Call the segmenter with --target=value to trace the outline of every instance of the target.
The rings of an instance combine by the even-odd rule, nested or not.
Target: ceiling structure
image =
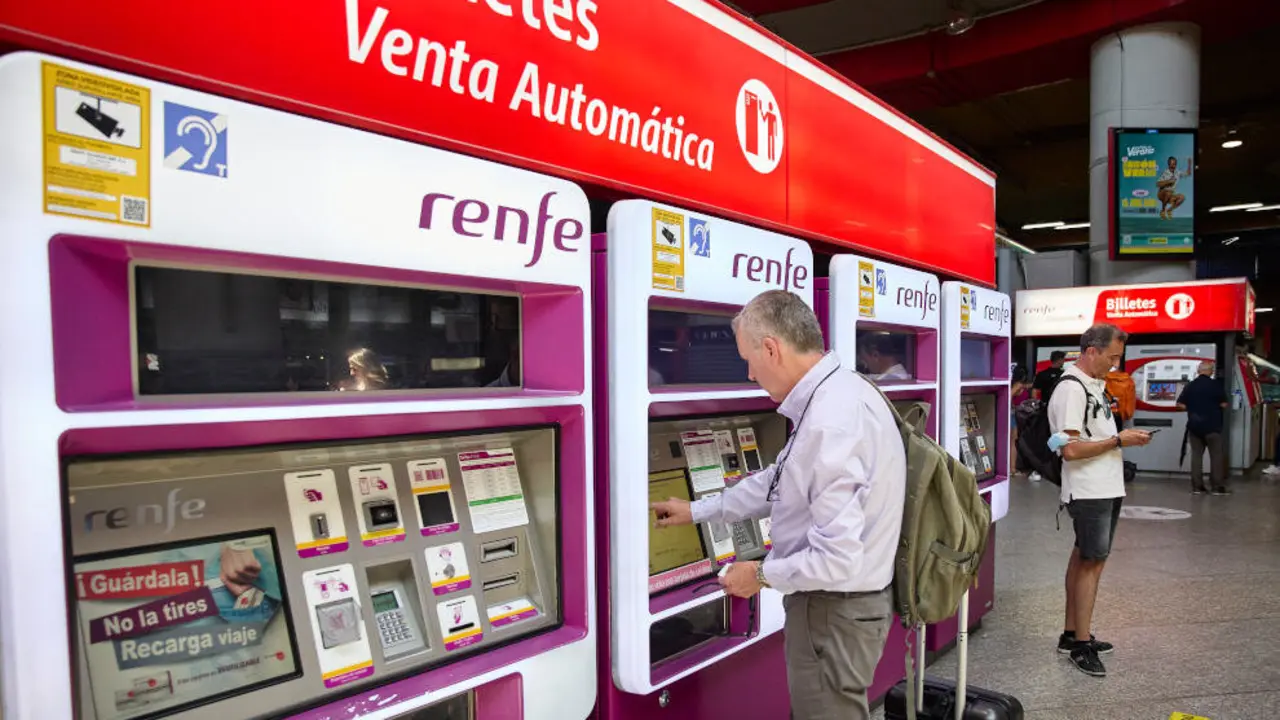
[[[1089,94],[1090,48],[1098,39],[1122,29],[1162,21],[1190,21],[1200,26],[1202,35],[1200,152],[1197,161],[1197,214],[1203,254],[1236,259],[1268,247],[1275,260],[1259,275],[1260,304],[1280,304],[1280,229],[1280,211],[1208,213],[1209,207],[1250,202],[1280,204],[1280,74],[1273,70],[1280,55],[1280,0],[732,0],[729,4],[909,116],[997,173],[997,223],[1004,233],[1030,247],[1040,249],[1088,244],[1087,230],[1021,230],[1026,223],[1088,221]],[[1221,148],[1229,132],[1244,145],[1234,149]]]

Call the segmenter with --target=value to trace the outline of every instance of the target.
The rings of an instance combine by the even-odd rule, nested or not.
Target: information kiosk
[[[6,238],[0,340],[12,361],[0,384],[0,608],[6,717],[108,720],[143,718],[358,717],[584,718],[594,705],[595,636],[592,624],[591,427],[588,206],[580,189],[563,181],[48,56],[19,53],[0,60],[0,235]]]
[[[597,335],[608,339],[597,351],[598,518],[608,518],[600,577],[609,579],[599,602],[610,642],[602,651],[600,716],[609,720],[653,718],[661,707],[669,718],[736,717],[786,717],[788,708],[783,647],[777,632],[784,626],[781,594],[768,588],[750,600],[728,598],[718,586],[717,572],[729,562],[762,559],[770,545],[768,520],[659,529],[647,505],[653,499],[706,497],[769,465],[786,441],[787,425],[763,390],[750,381],[731,327],[732,316],[757,293],[776,288],[794,292],[813,304],[812,253],[806,242],[648,201],[623,201],[610,208],[607,237],[596,237],[595,283]]]
[[[830,262],[830,277],[817,279],[817,305],[829,346],[840,358],[843,366],[859,371],[878,385],[903,413],[913,400],[927,403],[931,410],[925,426],[930,436],[938,437],[940,284],[934,275],[855,255],[835,255]],[[913,650],[923,655],[918,634],[903,628],[895,617],[868,696],[873,701],[880,698],[904,676],[904,656]]]
[[[974,471],[981,495],[991,505],[991,530],[975,586],[968,592],[968,627],[976,627],[994,606],[995,572],[995,535],[998,521],[1008,514],[1012,424],[1010,388],[1012,314],[1009,296],[962,282],[945,282],[942,286],[942,312],[941,435],[943,447]],[[957,621],[953,619],[930,627],[927,641],[928,651],[936,653],[948,648],[957,638]]]
[[[1261,409],[1250,401],[1251,367],[1246,354],[1238,350],[1242,335],[1252,335],[1254,324],[1254,292],[1246,278],[1232,278],[1203,281],[1122,286],[1045,289],[1018,292],[1017,336],[1033,339],[1038,368],[1047,367],[1049,353],[1057,348],[1067,352],[1067,363],[1078,358],[1080,335],[1094,323],[1112,323],[1128,333],[1124,367],[1135,383],[1136,413],[1129,426],[1156,432],[1148,446],[1125,448],[1125,458],[1136,463],[1140,472],[1182,474],[1190,468],[1183,449],[1187,415],[1176,407],[1177,399],[1185,385],[1196,377],[1198,365],[1205,360],[1215,361],[1217,374],[1232,401],[1226,420],[1231,469],[1241,470],[1252,465],[1260,451]]]

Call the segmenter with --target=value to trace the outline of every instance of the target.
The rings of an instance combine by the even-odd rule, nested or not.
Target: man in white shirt
[[[1127,334],[1110,324],[1092,326],[1082,335],[1080,359],[1066,368],[1055,387],[1047,411],[1052,434],[1065,433],[1070,440],[1063,448],[1061,499],[1071,517],[1076,538],[1066,573],[1066,603],[1064,631],[1059,639],[1058,652],[1068,654],[1076,667],[1090,676],[1104,677],[1107,672],[1098,655],[1113,652],[1113,645],[1099,641],[1091,634],[1091,622],[1100,577],[1112,544],[1125,491],[1122,447],[1148,444],[1150,434],[1131,428],[1118,433],[1105,392],[1105,375],[1114,367],[1121,366]]]
[[[872,681],[892,619],[891,584],[904,507],[906,462],[902,439],[888,406],[870,383],[841,366],[834,354],[826,354],[816,314],[797,295],[776,289],[757,296],[732,321],[740,355],[746,360],[751,378],[762,386],[792,424],[792,435],[775,463],[715,497],[690,503],[677,499],[652,504],[661,526],[770,517],[773,548],[765,561],[733,563],[720,581],[728,594],[749,598],[768,586],[784,593],[786,661],[793,719],[865,720],[869,715],[866,692]]]
[[[1180,178],[1191,177],[1193,165],[1192,159],[1188,158],[1187,168],[1183,173],[1178,173],[1178,162],[1176,157],[1170,156],[1167,162],[1167,166],[1157,179],[1157,196],[1162,204],[1159,218],[1166,219],[1172,218],[1173,212],[1185,202],[1185,194],[1177,193],[1176,187]]]

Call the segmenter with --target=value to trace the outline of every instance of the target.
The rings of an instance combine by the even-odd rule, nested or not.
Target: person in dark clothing
[[[1226,486],[1226,471],[1223,442],[1224,410],[1228,405],[1226,393],[1221,381],[1213,377],[1214,363],[1210,361],[1200,362],[1197,377],[1183,389],[1177,400],[1177,409],[1187,412],[1187,439],[1191,452],[1191,472],[1192,494],[1202,495],[1209,490],[1204,483],[1202,463],[1205,450],[1209,450],[1212,491],[1214,495],[1225,495],[1230,493]]]
[[[1032,395],[1046,404],[1049,402],[1053,389],[1064,372],[1063,368],[1067,356],[1066,352],[1059,350],[1051,352],[1050,359],[1050,366],[1036,374],[1032,387]]]

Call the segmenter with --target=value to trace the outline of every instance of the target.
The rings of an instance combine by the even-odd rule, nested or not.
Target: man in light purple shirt
[[[763,293],[748,303],[733,321],[739,353],[748,364],[750,377],[765,389],[791,423],[791,436],[774,464],[715,497],[690,503],[677,499],[652,504],[660,526],[771,517],[773,549],[764,561],[734,563],[720,580],[727,593],[748,598],[768,586],[784,593],[786,655],[792,715],[795,720],[863,720],[869,716],[866,693],[882,652],[892,616],[890,588],[904,505],[906,461],[901,437],[887,404],[867,381],[841,365],[834,354],[826,354],[816,314],[795,294],[776,290]]]

